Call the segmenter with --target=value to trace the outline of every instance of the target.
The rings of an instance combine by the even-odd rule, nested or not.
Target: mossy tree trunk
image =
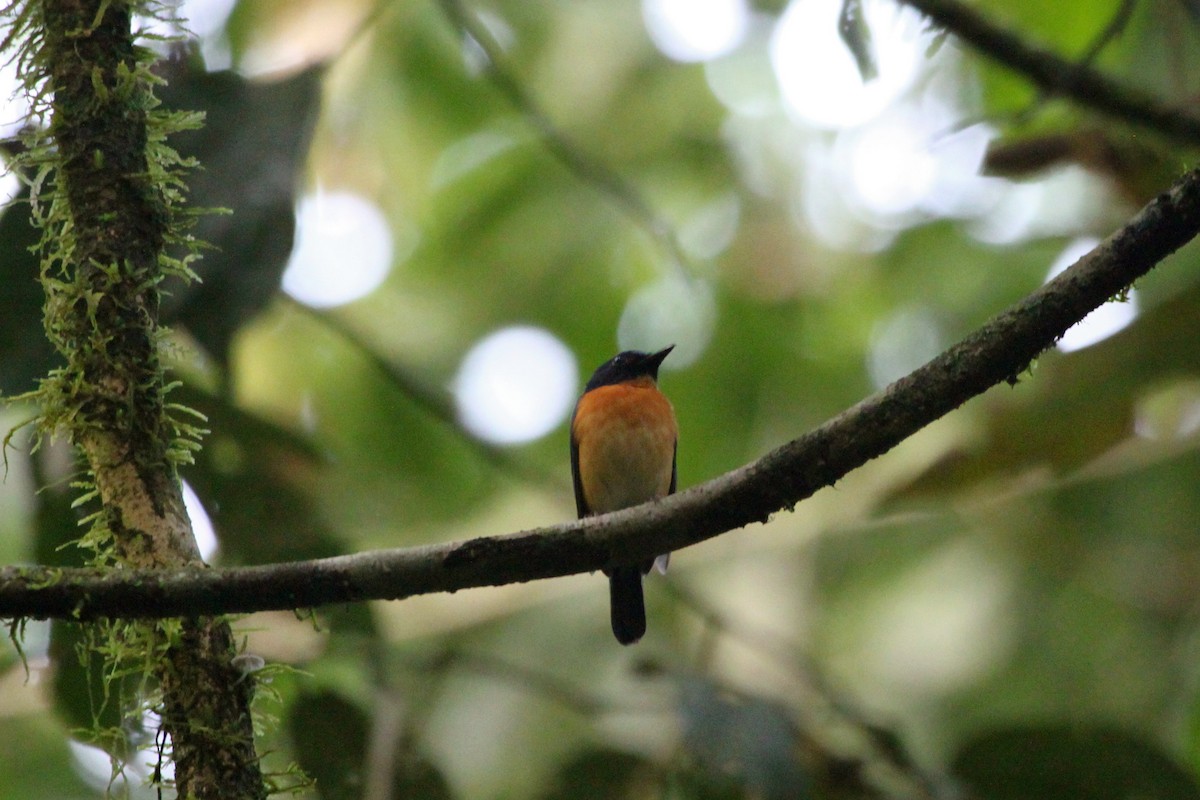
[[[180,457],[180,428],[168,412],[159,347],[159,283],[168,264],[165,248],[178,238],[176,201],[180,186],[155,147],[165,133],[157,128],[147,55],[136,47],[131,28],[136,5],[122,0],[31,0],[24,10],[37,50],[31,61],[49,80],[51,148],[46,151],[54,193],[45,217],[48,235],[43,242],[47,333],[68,363],[43,384],[44,427],[66,432],[84,454],[102,509],[96,519],[117,562],[138,567],[201,566],[174,466]],[[163,654],[154,670],[162,693],[161,722],[170,737],[177,793],[186,798],[261,798],[266,794],[255,748],[250,707],[254,679],[236,667],[233,635],[224,619],[200,618],[159,626],[147,639]]]

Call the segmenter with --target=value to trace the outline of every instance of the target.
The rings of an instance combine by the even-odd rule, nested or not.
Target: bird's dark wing
[[[672,472],[668,494],[673,494],[676,492],[677,482],[677,440],[674,446],[672,460]],[[579,491],[577,487],[577,493]]]
[[[574,431],[574,415],[572,415],[570,430],[570,445],[571,467],[578,517],[582,518],[589,515],[590,511],[585,498],[579,468],[579,447]]]

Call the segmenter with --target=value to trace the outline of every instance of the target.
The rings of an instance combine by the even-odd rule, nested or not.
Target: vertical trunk
[[[56,204],[65,202],[65,216],[48,245],[46,333],[67,359],[67,368],[50,381],[48,421],[65,427],[86,457],[103,509],[99,523],[112,537],[113,552],[123,562],[140,567],[177,567],[200,563],[171,456],[173,430],[164,407],[164,379],[158,357],[160,255],[170,237],[172,217],[149,154],[152,94],[131,33],[132,4],[125,0],[39,0],[44,34],[38,59],[47,69],[52,97],[51,132],[58,156]],[[173,629],[156,672],[163,696],[162,720],[171,737],[178,796],[192,798],[261,798],[266,796],[254,746],[250,708],[254,681],[231,664],[236,651],[228,624],[221,619],[186,619],[181,627],[159,626],[158,637]]]

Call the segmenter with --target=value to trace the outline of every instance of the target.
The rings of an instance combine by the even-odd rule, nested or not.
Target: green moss
[[[103,468],[132,463],[154,502],[165,495],[156,491],[176,479],[176,466],[190,462],[204,432],[202,415],[165,399],[170,389],[159,357],[166,335],[158,323],[159,285],[168,274],[190,279],[201,246],[191,234],[196,214],[186,208],[186,174],[196,164],[181,157],[167,142],[171,134],[201,125],[201,113],[162,111],[153,89],[162,82],[150,70],[156,56],[134,45],[130,31],[134,14],[156,14],[158,4],[120,0],[14,0],[0,11],[9,31],[0,46],[16,62],[33,109],[22,151],[10,166],[31,185],[32,217],[39,230],[40,277],[45,293],[44,326],[47,337],[67,362],[44,378],[36,390],[17,399],[36,404],[34,449],[44,437],[64,436],[87,451],[91,468],[86,478],[71,484],[79,493],[74,506],[98,506],[82,521],[84,531],[76,543],[97,567],[110,567],[138,545],[142,532],[125,530],[119,510],[98,503]],[[76,650],[83,665],[102,672],[91,697],[92,726],[80,736],[105,748],[114,758],[114,776],[119,774],[145,709],[162,709],[157,678],[171,648],[180,644],[180,620],[152,624],[113,620],[83,625]],[[10,623],[10,638],[18,642],[23,622]],[[115,707],[119,723],[105,724]]]
[[[152,89],[162,81],[150,71],[154,55],[131,44],[129,26],[133,12],[154,14],[155,4],[120,2],[91,3],[23,0],[4,9],[12,25],[3,45],[13,50],[34,105],[34,117],[49,125],[32,126],[13,168],[30,178],[35,223],[41,228],[41,275],[47,298],[44,323],[48,337],[68,363],[45,378],[37,391],[20,399],[37,401],[42,411],[36,422],[39,435],[65,434],[79,442],[90,433],[103,433],[126,442],[143,473],[188,462],[203,431],[185,408],[164,403],[167,387],[158,356],[164,337],[157,324],[160,282],[167,274],[193,279],[191,264],[201,247],[191,234],[196,214],[186,209],[185,174],[195,164],[181,157],[166,141],[171,134],[201,125],[201,113],[161,111]]]

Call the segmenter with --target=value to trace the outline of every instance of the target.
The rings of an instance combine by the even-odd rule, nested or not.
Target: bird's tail
[[[614,568],[609,575],[611,615],[611,623],[614,635],[621,644],[626,645],[636,643],[646,632],[646,620],[642,584],[642,572],[637,566]]]

